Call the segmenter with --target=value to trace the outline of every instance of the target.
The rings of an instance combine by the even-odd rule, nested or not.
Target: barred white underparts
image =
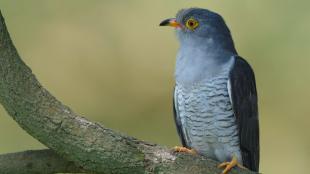
[[[231,159],[231,154],[235,154],[241,164],[242,163],[237,126],[229,94],[229,86],[228,84],[229,70],[225,70],[225,71],[210,79],[204,80],[191,86],[183,86],[177,83],[175,90],[175,102],[177,111],[181,119],[184,134],[189,146],[202,154],[214,159],[218,159],[222,161],[227,161]]]

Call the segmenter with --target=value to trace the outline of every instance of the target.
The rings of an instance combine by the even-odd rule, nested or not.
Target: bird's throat
[[[214,77],[222,73],[228,69],[232,66],[232,61],[231,61],[233,57],[231,53],[223,51],[219,51],[214,49],[199,48],[195,47],[181,46],[178,53],[177,57],[175,74],[176,82],[186,86],[190,86],[203,80],[206,80]]]

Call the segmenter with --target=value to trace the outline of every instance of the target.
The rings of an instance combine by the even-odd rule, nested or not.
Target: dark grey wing
[[[174,88],[173,103],[173,108],[174,118],[177,130],[179,136],[183,146],[189,148],[188,142],[184,130],[180,116],[177,107],[178,109],[177,104],[176,100],[175,102],[176,98],[176,92]]]
[[[230,73],[230,96],[232,101],[233,107],[234,112],[238,126],[239,132],[240,147],[242,155],[243,165],[253,171],[259,171],[259,129],[258,112],[257,95],[255,79],[254,73],[252,69],[248,63],[244,59],[240,57],[236,57],[234,66]]]

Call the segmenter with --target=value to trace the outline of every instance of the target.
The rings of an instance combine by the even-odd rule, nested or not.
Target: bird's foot
[[[232,168],[236,166],[243,169],[247,169],[245,167],[238,163],[238,161],[236,157],[234,155],[232,159],[230,162],[224,162],[218,165],[218,168],[225,168],[222,172],[221,174],[228,174],[228,173]]]
[[[173,149],[174,152],[181,152],[188,153],[193,155],[197,155],[198,154],[196,150],[194,149],[189,149],[185,147],[175,146]]]

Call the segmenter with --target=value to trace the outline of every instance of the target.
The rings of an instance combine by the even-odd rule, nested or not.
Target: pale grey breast
[[[242,163],[239,143],[238,130],[230,98],[228,89],[229,71],[227,70],[211,78],[201,81],[190,86],[183,86],[177,83],[175,91],[176,109],[181,121],[184,135],[188,145],[196,150],[200,153],[207,156],[221,161],[230,160],[233,154],[237,157],[238,161]]]

